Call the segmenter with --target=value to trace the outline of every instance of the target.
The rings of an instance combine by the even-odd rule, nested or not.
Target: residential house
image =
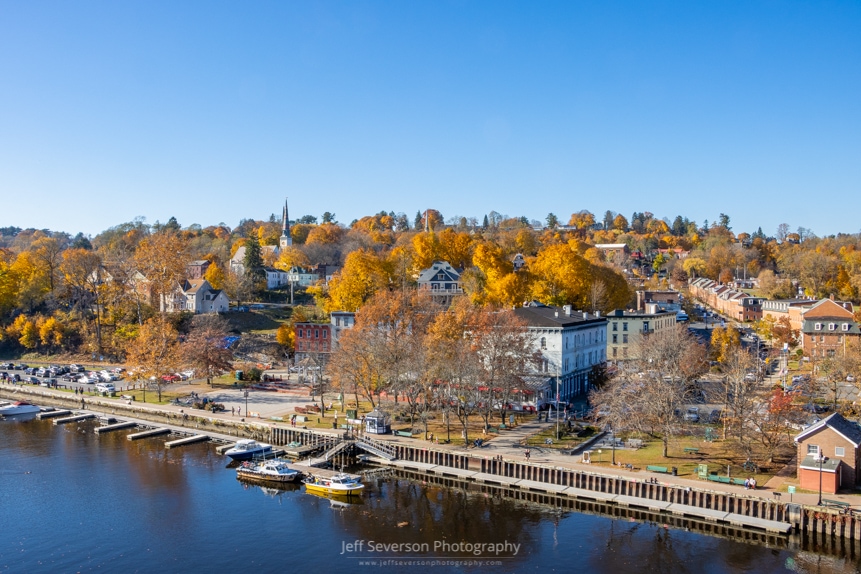
[[[244,263],[246,251],[246,246],[243,245],[238,248],[229,262],[231,271],[240,275],[245,273]],[[280,253],[280,248],[276,245],[261,245],[261,256],[264,261],[277,259]]]
[[[265,267],[264,270],[266,274],[267,290],[271,290],[283,287],[289,284],[289,273],[286,271],[272,267]]]
[[[186,269],[187,279],[202,279],[210,265],[209,260],[195,260],[186,265]]]
[[[857,423],[847,420],[838,413],[834,413],[804,430],[794,439],[797,446],[798,474],[801,488],[815,491],[819,489],[821,477],[822,492],[834,494],[841,489],[855,489],[861,482],[861,428]]]
[[[335,311],[330,314],[331,336],[333,347],[337,347],[340,337],[344,330],[351,329],[355,324],[355,313],[344,311]]]
[[[229,307],[229,301],[227,296],[223,291],[214,289],[205,279],[184,280],[172,294],[162,298],[160,306],[162,311],[171,312],[180,312],[185,311],[197,314],[206,313],[216,313],[227,312]]]
[[[607,319],[598,314],[592,315],[585,312],[573,311],[571,306],[551,307],[536,302],[514,309],[514,314],[525,322],[532,337],[536,350],[540,352],[543,360],[538,370],[546,377],[551,378],[554,390],[558,392],[559,400],[567,402],[577,397],[585,395],[590,389],[595,369],[604,366],[606,362],[607,336]]]
[[[638,345],[644,338],[653,334],[664,332],[675,327],[677,322],[675,310],[663,310],[654,312],[615,310],[606,316],[608,324],[607,359],[611,361],[620,361],[640,358],[637,353]]]
[[[454,296],[464,293],[460,281],[461,272],[453,267],[446,261],[435,261],[430,268],[423,270],[418,279],[418,288],[428,290],[435,300],[440,303],[445,305],[450,304]]]

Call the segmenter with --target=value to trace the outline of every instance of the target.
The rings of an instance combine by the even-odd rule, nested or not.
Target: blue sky
[[[482,216],[491,211],[543,221],[550,211],[564,220],[582,208],[596,213],[650,211],[661,217],[685,216],[700,223],[729,213],[733,230],[774,232],[780,223],[809,228],[818,235],[858,232],[861,171],[861,2],[658,2],[351,1],[347,2],[20,2],[0,0],[0,224],[93,234],[141,215],[150,223],[176,216],[181,224],[237,224],[241,218],[267,218],[290,196],[291,216],[334,212],[341,223],[384,210],[409,214],[431,207],[445,215]]]

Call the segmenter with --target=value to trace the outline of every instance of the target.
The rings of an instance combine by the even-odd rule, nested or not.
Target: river
[[[703,573],[744,572],[861,572],[855,557],[807,550],[802,542],[767,545],[714,536],[653,521],[578,512],[473,489],[446,487],[400,477],[370,479],[360,504],[341,504],[306,494],[302,488],[275,490],[240,484],[226,458],[204,443],[166,451],[161,438],[127,441],[125,430],[96,436],[93,421],[57,426],[46,420],[0,420],[0,572],[45,573],[104,572],[140,573],[208,572],[313,572],[323,574],[372,572],[416,572],[426,569],[436,572],[680,572]]]

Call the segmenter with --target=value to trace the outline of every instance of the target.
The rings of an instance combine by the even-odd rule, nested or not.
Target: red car
[[[162,378],[163,381],[168,382],[174,382],[181,379],[175,375],[164,375]]]

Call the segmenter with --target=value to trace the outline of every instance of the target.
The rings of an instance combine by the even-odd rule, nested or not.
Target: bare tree
[[[209,314],[194,316],[192,323],[192,330],[181,346],[181,355],[185,364],[194,369],[205,374],[208,384],[211,384],[211,379],[219,374],[232,368],[233,353],[227,345],[226,340],[229,333],[227,320],[217,315]]]

